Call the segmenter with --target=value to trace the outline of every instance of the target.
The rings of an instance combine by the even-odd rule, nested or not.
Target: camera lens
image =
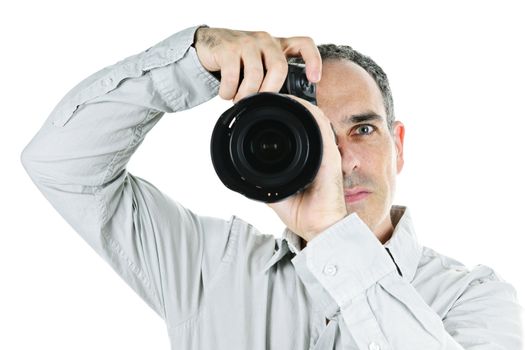
[[[244,154],[247,161],[256,171],[267,174],[273,174],[282,172],[289,166],[293,159],[296,151],[296,142],[294,136],[284,124],[277,121],[265,120],[258,123],[254,124],[248,132],[244,141]]]
[[[258,105],[243,111],[242,116],[236,119],[231,134],[229,152],[232,164],[240,176],[250,183],[265,188],[283,186],[298,176],[303,168],[303,164],[308,157],[308,136],[303,126],[292,111],[281,106]]]
[[[313,180],[320,166],[322,155],[322,140],[320,131],[315,119],[305,106],[289,97],[275,93],[263,92],[248,97],[240,101],[222,114],[215,126],[212,136],[210,147],[213,165],[220,179],[227,187],[244,195],[249,198],[266,202],[274,202],[294,194],[308,186]]]

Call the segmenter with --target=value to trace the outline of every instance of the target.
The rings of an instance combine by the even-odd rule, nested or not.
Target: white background
[[[0,150],[3,163],[1,174],[0,311],[0,349],[169,349],[164,323],[73,230],[42,196],[21,167],[20,154],[56,104],[69,89],[95,71],[144,50],[176,32],[198,24],[246,30],[264,30],[276,36],[310,36],[318,43],[348,44],[376,60],[388,74],[393,92],[396,116],[406,124],[405,167],[399,178],[396,202],[410,207],[420,243],[472,267],[478,263],[490,266],[516,287],[520,303],[525,299],[523,220],[525,214],[524,125],[524,26],[522,2],[447,1],[425,2],[325,1],[313,3],[278,1],[126,1],[96,0],[88,1],[15,1],[0,8],[2,132]],[[232,104],[217,97],[206,104],[178,114],[168,114],[154,127],[127,166],[130,172],[155,184],[158,188],[198,213],[226,218],[234,214],[254,224],[263,232],[280,236],[284,226],[269,208],[225,189],[214,173],[209,156],[209,140],[215,120]]]

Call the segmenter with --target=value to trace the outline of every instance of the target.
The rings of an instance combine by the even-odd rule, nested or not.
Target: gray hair
[[[360,53],[351,47],[346,45],[324,44],[317,46],[323,60],[332,59],[347,60],[355,63],[367,71],[374,80],[379,88],[381,92],[386,113],[386,120],[389,130],[393,131],[393,123],[395,119],[393,104],[393,99],[387,76],[381,67],[373,60],[369,57]],[[290,57],[287,62],[296,63],[304,63],[301,57]]]

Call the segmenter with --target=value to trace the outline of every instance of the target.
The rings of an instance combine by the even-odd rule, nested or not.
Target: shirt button
[[[380,350],[381,346],[380,348],[380,345],[374,342],[371,342],[369,345],[369,350]]]
[[[326,264],[324,268],[324,274],[328,275],[333,276],[337,273],[337,269],[336,265],[330,264]]]
[[[106,87],[110,85],[113,81],[113,79],[112,78],[109,78],[102,80],[102,85]]]

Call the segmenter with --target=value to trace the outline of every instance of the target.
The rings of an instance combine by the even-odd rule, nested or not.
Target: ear
[[[404,144],[405,128],[403,123],[399,121],[395,121],[393,125],[393,137],[395,145],[396,151],[396,157],[397,173],[399,174],[403,167],[404,163],[403,150]]]

